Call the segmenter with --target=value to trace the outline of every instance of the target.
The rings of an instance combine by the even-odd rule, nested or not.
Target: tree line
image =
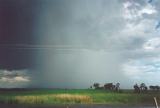
[[[157,85],[153,86],[155,85],[146,86],[146,84],[144,83],[139,84],[138,86],[137,82],[135,85],[133,85],[134,92],[136,93],[147,92],[148,90],[153,91],[159,91],[160,90],[160,86]],[[100,86],[100,83],[95,83],[91,86],[89,87],[92,89],[101,89],[106,90],[115,91],[119,92],[120,90],[120,83],[112,84],[114,83],[107,83],[102,86]]]
[[[90,88],[99,89],[110,90],[115,91],[119,91],[120,89],[120,83],[112,84],[114,83],[107,83],[102,86],[101,87],[99,83],[95,83],[91,86],[90,87]]]

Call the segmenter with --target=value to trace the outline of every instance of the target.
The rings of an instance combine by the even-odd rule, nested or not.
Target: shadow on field
[[[153,106],[117,106],[103,105],[61,105],[63,106],[59,105],[46,106],[42,105],[30,106],[26,105],[28,106],[22,105],[17,105],[9,104],[11,105],[7,104],[0,104],[0,108],[156,108]]]

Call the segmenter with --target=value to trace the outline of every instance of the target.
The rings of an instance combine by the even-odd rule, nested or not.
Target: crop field
[[[25,104],[29,105],[42,104],[46,105],[63,104],[99,104],[118,105],[154,105],[154,102],[153,97],[156,97],[158,102],[160,102],[160,93],[158,92],[153,92],[149,91],[145,93],[139,93],[141,94],[134,93],[130,90],[122,90],[120,93],[103,90],[83,89],[84,90],[72,89],[35,89],[32,90],[23,90],[15,91],[17,90],[0,91],[0,103],[3,104]]]

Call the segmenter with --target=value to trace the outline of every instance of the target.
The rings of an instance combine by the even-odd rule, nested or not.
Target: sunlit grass
[[[13,100],[12,98],[13,103],[26,104],[38,104],[49,103],[47,104],[52,103],[63,104],[68,103],[72,104],[77,103],[86,103],[84,104],[92,103],[92,98],[90,96],[74,94],[56,94],[58,95],[52,94],[54,95],[47,95],[31,96],[14,96]]]
[[[62,101],[72,102],[77,103],[92,103],[92,98],[89,96],[85,95],[81,95],[75,94],[77,95],[67,94],[59,94],[55,95],[55,98]]]
[[[46,96],[15,96],[14,99],[15,103],[24,104],[42,104],[48,101],[48,97]]]

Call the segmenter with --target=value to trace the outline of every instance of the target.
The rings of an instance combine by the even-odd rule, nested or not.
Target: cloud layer
[[[124,5],[125,12],[124,17],[125,18],[128,20],[126,25],[128,25],[126,29],[126,30],[130,36],[131,37],[135,38],[136,37],[142,40],[140,43],[140,44],[135,50],[131,49],[133,54],[128,55],[128,61],[122,65],[122,68],[126,76],[127,76],[135,82],[145,82],[148,84],[156,84],[160,83],[159,80],[160,79],[156,76],[159,76],[159,58],[160,60],[159,53],[159,46],[160,44],[159,31],[157,28],[157,23],[159,19],[159,9],[157,9],[157,5],[154,5],[154,3],[158,3],[158,1],[154,0],[151,2],[144,2],[142,5],[140,2],[136,1],[133,2],[129,1],[125,2]],[[137,45],[131,44],[135,46]],[[131,32],[130,30],[131,28]]]
[[[160,12],[160,0],[89,0],[85,1],[75,0],[70,0],[66,2],[65,0],[52,0],[54,1],[46,0],[35,0],[36,3],[28,2],[32,4],[28,13],[31,12],[35,13],[34,18],[34,22],[32,26],[32,41],[25,41],[28,39],[24,38],[25,42],[20,40],[16,42],[4,43],[0,45],[0,48],[6,49],[10,49],[14,58],[16,54],[12,52],[12,49],[20,52],[20,54],[25,55],[23,51],[32,52],[27,55],[32,55],[31,62],[32,66],[27,68],[27,71],[21,70],[9,71],[7,75],[5,75],[5,70],[1,70],[2,76],[0,81],[12,86],[13,82],[27,84],[31,81],[30,86],[39,87],[69,88],[86,88],[95,82],[105,83],[108,82],[120,82],[122,87],[127,88],[131,88],[134,83],[139,82],[145,82],[149,84],[155,84],[159,83],[159,77],[160,43],[160,30],[159,26]],[[27,75],[31,73],[32,80]],[[19,74],[21,73],[26,73],[26,76]],[[20,17],[23,23],[24,18]],[[15,76],[17,72],[19,76]],[[154,77],[157,80],[153,80]]]

